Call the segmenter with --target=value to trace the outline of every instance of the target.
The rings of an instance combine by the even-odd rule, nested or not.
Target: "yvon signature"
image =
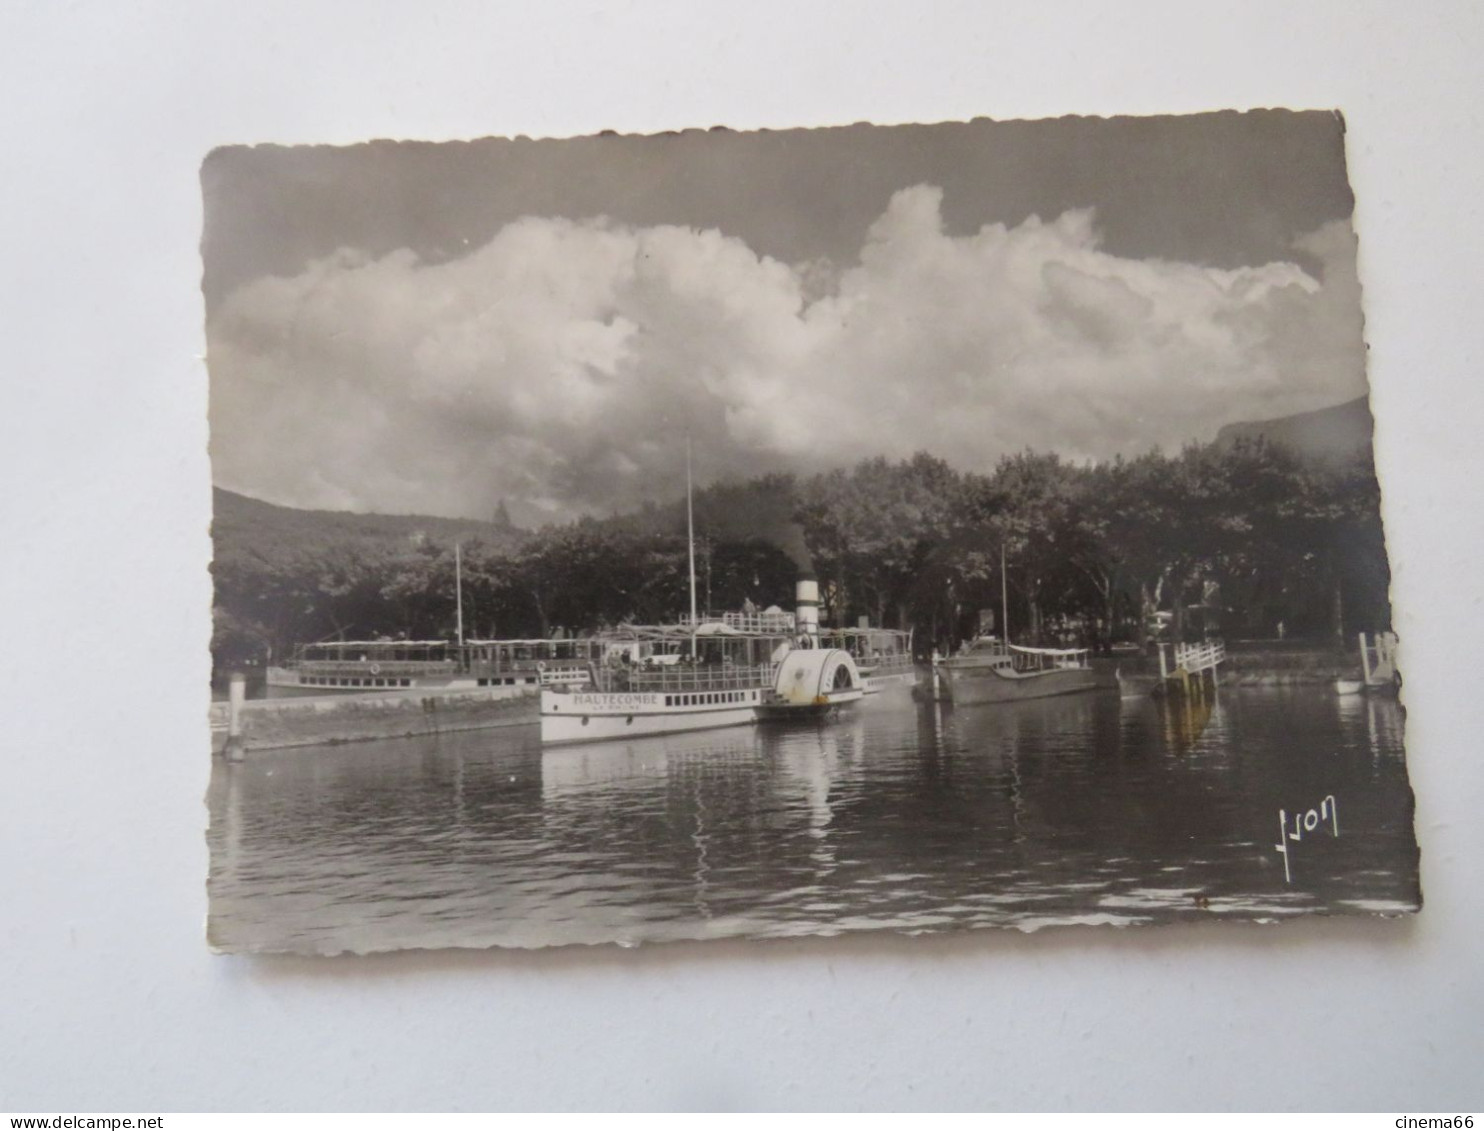
[[[1290,851],[1292,842],[1301,842],[1306,834],[1317,834],[1327,830],[1335,838],[1339,837],[1336,798],[1328,794],[1317,807],[1293,814],[1290,827],[1290,816],[1284,808],[1279,810],[1280,840],[1275,849],[1284,856],[1285,882],[1292,883]]]

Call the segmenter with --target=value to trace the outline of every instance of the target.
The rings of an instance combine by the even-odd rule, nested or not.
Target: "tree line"
[[[825,622],[913,628],[920,648],[950,648],[1008,605],[1009,635],[1019,643],[1137,644],[1156,631],[1184,639],[1206,631],[1259,637],[1332,638],[1389,627],[1388,572],[1379,512],[1379,489],[1369,458],[1320,465],[1260,440],[1087,464],[1029,451],[1006,457],[989,473],[962,472],[925,453],[900,462],[879,458],[808,478],[780,475],[700,490],[695,499],[699,603],[704,611],[792,604],[793,582],[805,568],[819,579]],[[455,551],[450,537],[267,539],[237,530],[217,533],[214,657],[220,665],[285,656],[295,644],[328,639],[451,638],[456,618]],[[459,539],[465,637],[510,638],[585,633],[622,623],[670,623],[689,606],[684,502],[608,519],[587,518],[526,533],[499,526]]]

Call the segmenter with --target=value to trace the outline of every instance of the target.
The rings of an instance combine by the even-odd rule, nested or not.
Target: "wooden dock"
[[[1396,664],[1397,636],[1391,632],[1377,633],[1370,641],[1365,633],[1358,634],[1364,686],[1367,691],[1373,693],[1394,692],[1401,683]]]
[[[1126,673],[1120,668],[1117,673],[1117,683],[1124,698],[1136,698],[1148,694],[1159,696],[1179,695],[1187,698],[1204,696],[1209,688],[1214,690],[1220,675],[1220,668],[1227,660],[1226,645],[1221,641],[1202,641],[1191,643],[1159,643],[1158,648],[1158,676],[1151,672]]]
[[[1203,696],[1208,686],[1213,689],[1216,685],[1219,666],[1226,661],[1226,649],[1223,641],[1203,641],[1191,643],[1173,643],[1173,663],[1167,658],[1166,645],[1160,645],[1159,653],[1161,681],[1165,694],[1180,694],[1188,699],[1194,696]]]

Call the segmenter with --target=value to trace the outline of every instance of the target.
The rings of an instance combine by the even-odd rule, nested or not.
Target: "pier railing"
[[[1364,632],[1358,634],[1364,681],[1367,686],[1378,686],[1393,682],[1396,678],[1395,654],[1397,643],[1396,635],[1389,632],[1378,633],[1370,643]]]
[[[1214,641],[1185,644],[1177,644],[1175,650],[1177,666],[1183,667],[1188,672],[1193,673],[1214,668],[1225,660],[1225,642]]]
[[[1214,669],[1226,659],[1224,642],[1220,641],[1191,642],[1173,644],[1174,670],[1170,669],[1166,661],[1165,645],[1160,645],[1161,678],[1168,679],[1178,671],[1182,670],[1189,675]]]

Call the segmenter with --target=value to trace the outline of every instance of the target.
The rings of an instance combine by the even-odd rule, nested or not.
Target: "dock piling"
[[[241,672],[232,672],[229,678],[228,719],[228,734],[224,750],[225,756],[229,762],[242,762],[245,754],[242,719],[245,696],[245,675]]]

